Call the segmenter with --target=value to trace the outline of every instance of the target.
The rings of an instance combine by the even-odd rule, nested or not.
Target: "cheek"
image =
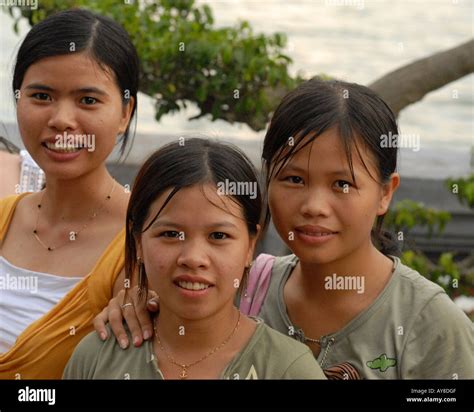
[[[343,222],[344,226],[350,229],[356,230],[361,235],[366,236],[371,230],[375,219],[378,206],[375,197],[371,194],[362,194],[361,197],[353,197],[350,201],[344,202],[344,207],[340,207],[341,205],[336,205],[334,209],[340,221]]]
[[[80,126],[86,133],[95,135],[95,143],[96,147],[99,151],[108,153],[112,151],[116,143],[118,136],[120,121],[120,117],[117,113],[111,112],[102,112],[100,113],[82,113],[79,119]]]
[[[242,279],[244,273],[248,248],[247,250],[243,244],[241,247],[235,245],[232,249],[213,257],[212,259],[215,265],[215,268],[217,272],[218,281],[218,285],[221,290],[230,290],[232,293],[236,291]]]
[[[172,252],[173,251],[166,248],[160,247],[159,254],[156,250],[156,245],[153,245],[154,242],[143,242],[143,252],[146,271],[149,284],[152,286],[163,284],[166,279],[171,276],[170,271],[174,267],[173,265],[176,261]]]
[[[270,191],[269,196],[269,206],[272,217],[274,223],[276,227],[284,226],[288,220],[290,216],[295,214],[297,200],[294,195],[290,195],[280,188],[275,188]]]
[[[48,114],[44,107],[36,107],[30,104],[24,99],[19,99],[16,112],[17,114],[17,119],[22,138],[27,142],[41,137],[41,134],[47,125],[48,119]]]

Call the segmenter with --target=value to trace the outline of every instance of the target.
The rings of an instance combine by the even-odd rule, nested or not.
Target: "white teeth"
[[[192,290],[202,290],[207,289],[210,285],[205,284],[196,282],[192,283],[194,282],[179,281],[178,283],[180,287],[185,289]]]
[[[78,151],[82,149],[82,147],[81,146],[67,145],[63,145],[52,142],[45,142],[45,144],[47,148],[56,152],[65,153],[70,153]]]

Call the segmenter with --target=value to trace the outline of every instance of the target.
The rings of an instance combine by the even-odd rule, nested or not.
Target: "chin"
[[[178,317],[186,321],[195,321],[199,320],[204,319],[210,316],[213,313],[207,308],[191,308],[191,306],[188,310],[181,308],[178,310],[174,312]]]
[[[88,174],[93,170],[94,170],[98,167],[87,164],[81,163],[71,164],[56,164],[48,161],[46,162],[41,162],[44,164],[40,166],[48,177],[57,179],[66,180],[70,180],[79,178]]]
[[[319,265],[328,264],[337,260],[343,255],[330,250],[325,250],[313,248],[310,249],[301,247],[293,247],[292,252],[302,261],[308,264],[317,264]]]

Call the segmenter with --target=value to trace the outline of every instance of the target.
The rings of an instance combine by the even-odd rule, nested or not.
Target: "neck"
[[[189,320],[178,316],[162,304],[160,308],[159,319],[155,318],[155,325],[161,341],[166,348],[171,348],[172,353],[191,353],[202,352],[204,348],[208,351],[218,346],[229,337],[236,327],[239,316],[239,311],[230,303],[224,310],[203,319]]]
[[[103,166],[75,179],[67,180],[47,177],[47,182],[41,202],[44,207],[45,218],[52,224],[64,221],[71,221],[84,219],[84,216],[91,213],[91,208],[104,202],[106,198],[110,193],[114,183],[113,179],[108,172],[104,164]],[[114,193],[118,193],[118,188],[114,187]]]
[[[386,281],[385,272],[391,263],[389,259],[375,248],[370,241],[369,244],[338,260],[322,264],[309,263],[300,261],[295,280],[303,294],[309,299],[333,306],[352,298],[366,299],[372,290],[378,290]],[[343,284],[341,277],[346,277]],[[351,277],[350,281],[347,277]]]

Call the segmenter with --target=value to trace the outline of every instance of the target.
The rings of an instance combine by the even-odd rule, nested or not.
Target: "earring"
[[[251,262],[248,267],[247,265],[245,268],[244,276],[245,282],[245,286],[244,297],[247,298],[248,296],[247,290],[248,284],[248,280],[249,274],[252,264]]]
[[[139,287],[138,289],[140,294],[142,289],[142,285],[144,285],[144,266],[143,261],[141,257],[137,257],[137,261],[139,266],[138,271],[138,283]]]

